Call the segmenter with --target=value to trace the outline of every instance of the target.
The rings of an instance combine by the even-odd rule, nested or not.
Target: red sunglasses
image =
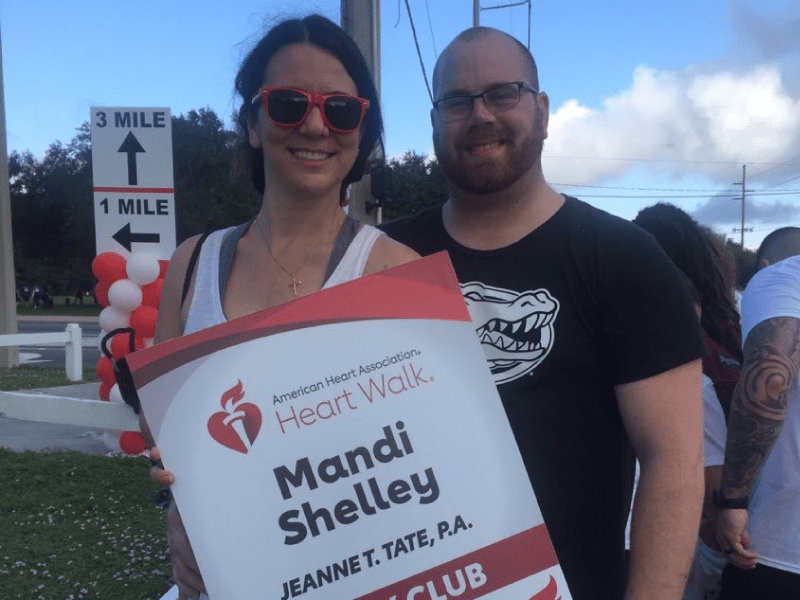
[[[359,129],[370,103],[367,99],[342,93],[318,94],[299,89],[286,87],[261,87],[251,102],[256,103],[260,97],[271,123],[284,128],[298,128],[305,122],[315,105],[319,108],[323,121],[329,130],[336,133],[352,133]]]

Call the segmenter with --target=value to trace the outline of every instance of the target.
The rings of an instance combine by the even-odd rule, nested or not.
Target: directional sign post
[[[176,245],[173,176],[171,116],[169,108],[93,107],[91,111],[91,132],[95,225],[97,254],[108,250],[126,256],[133,252],[148,252],[160,259],[170,259]]]

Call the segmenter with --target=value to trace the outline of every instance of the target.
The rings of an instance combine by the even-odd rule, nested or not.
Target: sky
[[[549,136],[542,155],[545,177],[555,188],[629,220],[642,208],[661,201],[677,204],[701,223],[738,242],[741,238],[742,194],[744,176],[745,247],[755,248],[772,229],[800,222],[800,0],[537,0],[508,8],[491,8],[519,0],[481,0],[480,24],[502,29],[528,44],[538,64],[540,85],[550,98]],[[231,116],[237,106],[232,82],[242,58],[275,21],[316,12],[340,22],[340,3],[334,0],[192,0],[139,0],[134,4],[91,0],[44,0],[34,3],[0,0],[0,20],[8,152],[29,150],[40,158],[54,141],[69,142],[94,106],[169,107],[174,116],[209,106],[233,129]],[[474,24],[472,0],[381,0],[381,88],[388,156],[398,156],[408,150],[431,155],[430,101],[421,62],[429,79],[437,56],[455,35]]]

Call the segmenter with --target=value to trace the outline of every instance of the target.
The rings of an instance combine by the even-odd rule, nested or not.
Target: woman
[[[242,99],[237,122],[247,140],[254,185],[263,197],[261,209],[251,222],[238,229],[215,232],[203,244],[185,303],[181,294],[190,257],[200,237],[190,238],[175,251],[164,283],[156,339],[162,341],[312,293],[327,286],[416,259],[417,254],[367,226],[359,227],[347,217],[341,205],[349,184],[360,179],[367,158],[381,138],[382,123],[376,90],[357,45],[334,23],[317,15],[283,22],[272,29],[249,54],[236,77],[236,88]],[[226,281],[224,274],[218,292],[197,284],[197,276],[207,283],[206,273],[213,270],[225,237],[236,236]],[[335,243],[345,242],[355,234],[355,241],[348,247],[351,257],[358,244],[362,261],[348,269],[341,268],[326,280]]]
[[[236,89],[242,100],[237,122],[247,143],[254,185],[263,198],[261,209],[251,221],[238,227],[215,232],[201,243],[195,271],[192,258],[201,237],[190,238],[176,250],[164,282],[155,342],[160,342],[313,293],[325,287],[411,261],[419,255],[369,226],[360,225],[348,217],[343,210],[348,185],[360,178],[369,155],[381,138],[382,123],[377,92],[360,50],[341,28],[322,16],[314,15],[282,22],[269,31],[245,59],[236,78]],[[168,515],[168,536],[180,598],[197,598],[204,586],[174,504]],[[161,483],[172,483],[172,474],[156,467],[152,476]]]
[[[704,355],[701,393],[704,413],[704,452],[705,494],[698,541],[683,600],[712,600],[719,595],[721,573],[727,561],[715,539],[715,510],[712,503],[712,492],[720,487],[726,435],[726,417],[741,368],[742,357],[739,315],[735,307],[734,292],[734,270],[731,260],[717,242],[709,230],[701,226],[680,208],[662,202],[641,210],[633,221],[653,235],[682,274],[697,309],[708,352]]]
[[[703,358],[703,372],[712,380],[726,417],[743,359],[739,316],[734,295],[735,279],[735,267],[732,260],[710,230],[700,225],[684,211],[672,204],[659,203],[639,211],[633,222],[653,235],[676,266],[686,274],[700,295],[702,312],[701,323],[708,352]]]

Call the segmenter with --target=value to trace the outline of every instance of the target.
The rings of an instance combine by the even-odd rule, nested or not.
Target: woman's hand
[[[173,570],[173,581],[178,587],[179,593],[178,600],[195,600],[199,598],[201,593],[205,593],[205,588],[196,559],[194,555],[180,515],[174,502],[172,502],[168,510],[167,519],[167,538]]]
[[[152,480],[161,485],[166,486],[171,486],[174,482],[175,478],[173,473],[164,469],[160,459],[160,452],[157,446],[152,446],[150,450],[150,457],[152,464],[150,475]]]

